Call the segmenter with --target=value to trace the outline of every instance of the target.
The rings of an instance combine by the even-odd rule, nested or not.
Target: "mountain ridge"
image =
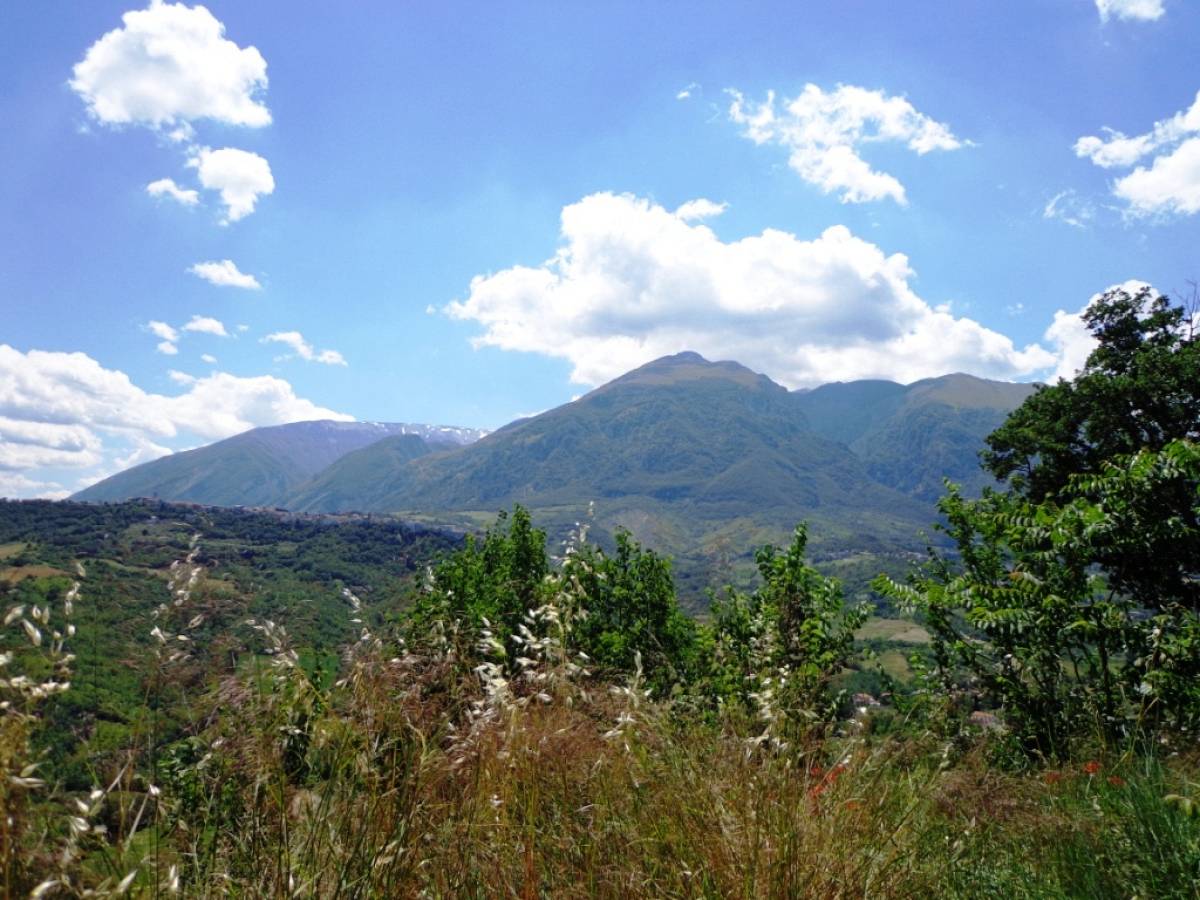
[[[255,428],[205,446],[168,455],[115,474],[77,492],[69,499],[87,501],[122,500],[140,496],[224,506],[274,506],[288,493],[349,452],[391,436],[413,435],[425,441],[440,443],[466,443],[487,433],[477,429],[407,423],[351,422],[316,420]]]
[[[630,529],[640,541],[674,557],[684,590],[696,596],[721,566],[753,570],[750,558],[723,561],[726,547],[749,547],[785,540],[797,522],[808,521],[814,558],[855,559],[865,553],[906,558],[923,550],[945,475],[976,491],[991,481],[976,460],[984,438],[1035,388],[956,373],[903,385],[881,380],[835,383],[793,392],[736,361],[710,361],[690,352],[653,360],[561,406],[509,424],[476,440],[443,441],[444,432],[369,434],[339,445],[335,458],[318,471],[287,469],[288,454],[271,455],[261,429],[209,446],[210,464],[185,480],[154,480],[168,464],[186,470],[193,459],[182,453],[129,471],[78,495],[82,499],[121,499],[112,492],[136,489],[147,495],[220,505],[277,506],[301,512],[395,514],[432,524],[471,528],[487,524],[498,511],[520,502],[557,538],[596,508],[595,535],[604,543],[618,527]],[[221,491],[212,491],[202,475],[219,465]],[[232,443],[236,458],[221,457]],[[304,431],[304,423],[279,428]]]

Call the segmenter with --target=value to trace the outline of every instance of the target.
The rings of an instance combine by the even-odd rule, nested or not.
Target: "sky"
[[[0,497],[63,497],[119,469],[260,426],[323,417],[493,428],[565,402],[649,359],[686,350],[740,362],[794,389],[866,377],[909,382],[957,370],[1017,382],[1070,377],[1086,357],[1090,341],[1078,315],[1098,292],[1134,281],[1182,298],[1200,276],[1200,78],[1185,49],[1200,42],[1200,5],[1186,0],[851,0],[827,2],[380,3],[44,1],[2,4],[0,12],[0,375]]]

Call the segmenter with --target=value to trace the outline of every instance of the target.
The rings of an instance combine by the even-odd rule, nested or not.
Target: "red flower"
[[[808,773],[809,777],[814,778],[821,778],[824,774],[824,770],[819,766],[814,765],[809,769]]]
[[[1064,776],[1061,772],[1055,771],[1049,771],[1044,773],[1043,780],[1046,784],[1051,785],[1061,782]]]
[[[846,810],[851,811],[855,811],[861,809],[861,802],[854,800],[847,800],[844,805]]]
[[[1108,778],[1108,783],[1114,787],[1121,787],[1125,785],[1125,780],[1117,776],[1113,775]]]
[[[1102,768],[1101,763],[1095,760],[1091,760],[1084,764],[1082,768],[1084,773],[1090,776],[1098,774]]]

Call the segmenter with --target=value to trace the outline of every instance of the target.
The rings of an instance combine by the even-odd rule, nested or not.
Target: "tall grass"
[[[380,633],[349,590],[343,596],[359,637],[344,650],[340,678],[329,684],[305,668],[282,623],[257,620],[242,626],[261,646],[252,663],[220,676],[198,703],[188,735],[164,744],[152,734],[89,794],[64,796],[30,757],[29,735],[40,715],[37,703],[5,706],[1,737],[5,896],[39,896],[346,897],[1197,897],[1200,880],[1200,822],[1180,798],[1196,797],[1196,759],[1086,760],[1056,771],[1006,772],[989,765],[986,743],[963,749],[911,728],[900,737],[875,736],[869,717],[802,745],[764,742],[762,719],[700,706],[690,697],[650,697],[638,670],[615,684],[596,676],[563,640],[584,599],[565,581],[545,606],[529,611],[507,646],[486,631],[470,639],[456,621],[437,622],[418,647]],[[188,654],[191,592],[204,590],[192,544],[191,559],[172,571],[171,598],[158,612],[153,684],[162,689]],[[10,614],[9,628],[35,627],[68,636],[48,612]],[[67,653],[60,642],[40,672],[59,685]],[[15,702],[12,674],[6,672],[5,701]]]

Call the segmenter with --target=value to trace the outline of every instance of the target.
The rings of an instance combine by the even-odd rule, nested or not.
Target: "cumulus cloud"
[[[229,259],[218,261],[211,261],[194,264],[187,271],[217,286],[224,286],[255,290],[261,289],[261,285],[253,275],[241,272],[233,261]]]
[[[216,357],[207,353],[201,354],[200,359],[204,362],[208,364],[213,364],[215,365],[218,361]]]
[[[1106,22],[1111,18],[1126,20],[1153,21],[1162,17],[1165,12],[1163,0],[1094,0],[1102,22]]]
[[[168,449],[163,442],[186,434],[212,441],[258,426],[317,419],[353,420],[350,416],[328,409],[296,395],[288,381],[272,376],[241,377],[218,371],[201,378],[174,379],[184,390],[174,396],[149,392],[134,384],[124,372],[108,369],[86,354],[32,350],[26,353],[0,343],[0,473],[16,472],[27,481],[18,486],[23,497],[43,490],[37,484],[51,484],[37,470],[48,467],[93,467],[100,463],[111,469],[134,452],[140,461]]]
[[[101,442],[88,428],[73,424],[27,421],[0,414],[0,471],[16,471],[42,467],[83,467],[97,464],[100,460]]]
[[[316,351],[313,346],[306,341],[301,333],[297,331],[272,333],[261,339],[261,343],[281,343],[290,348],[295,355],[306,361],[316,362],[325,364],[346,366],[347,362],[339,352],[334,350],[324,350]]]
[[[573,364],[572,381],[593,386],[656,357],[691,349],[710,357],[739,359],[791,387],[872,377],[909,381],[959,370],[1001,379],[1028,375],[1054,367],[1058,358],[1038,344],[1018,349],[1008,337],[921,299],[910,286],[913,273],[904,254],[889,254],[838,225],[807,241],[777,229],[731,242],[721,241],[707,225],[691,223],[656,204],[630,195],[594,194],[562,210],[562,244],[553,258],[538,267],[518,266],[472,279],[468,296],[445,307],[448,316],[483,326],[474,344],[563,358]]]
[[[178,348],[176,344],[170,341],[163,340],[156,345],[156,351],[162,354],[174,356],[178,354]]]
[[[947,126],[917,111],[905,97],[888,97],[883,91],[841,84],[828,93],[815,84],[807,84],[797,97],[777,104],[775,92],[769,92],[763,103],[750,102],[739,92],[731,91],[730,119],[743,127],[743,135],[759,145],[775,144],[789,151],[789,166],[807,182],[818,186],[824,193],[838,193],[842,202],[859,203],[889,198],[902,205],[906,203],[905,187],[893,176],[873,169],[858,153],[864,143],[897,142],[920,155],[936,150],[955,150],[964,145]]]
[[[1131,137],[1110,128],[1102,129],[1104,136],[1083,136],[1073,146],[1078,157],[1090,159],[1095,165],[1108,169],[1138,167],[1114,182],[1113,193],[1126,202],[1133,215],[1168,213],[1189,215],[1200,211],[1200,91],[1191,106],[1169,118],[1155,123],[1149,132]],[[1150,166],[1136,165],[1151,156]]]
[[[183,331],[202,333],[223,337],[228,337],[229,335],[223,323],[214,318],[196,315],[193,315],[189,321],[183,327]]]
[[[147,193],[155,197],[168,197],[185,206],[195,206],[199,201],[199,195],[196,190],[181,188],[172,178],[163,178],[150,183],[146,187]]]
[[[83,99],[92,118],[106,125],[142,125],[179,139],[190,138],[192,122],[206,119],[229,125],[257,127],[269,124],[272,116],[259,96],[267,88],[266,61],[254,46],[242,48],[224,36],[225,26],[203,6],[192,7],[153,0],[148,8],[124,13],[121,26],[105,34],[86,51],[83,59],[74,66],[70,87]]]
[[[254,152],[227,147],[216,150],[201,147],[189,160],[188,165],[196,169],[200,183],[205,189],[218,191],[226,210],[222,225],[240,220],[253,212],[260,196],[272,194],[275,184],[268,161]]]

